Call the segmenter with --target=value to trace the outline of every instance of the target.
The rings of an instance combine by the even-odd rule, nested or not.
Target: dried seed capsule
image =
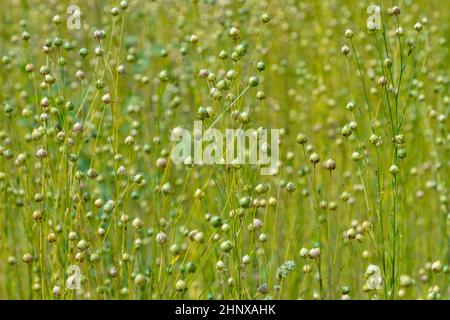
[[[296,189],[296,187],[294,183],[290,182],[288,182],[286,186],[286,191],[290,192],[288,193],[293,193]]]
[[[327,160],[324,163],[324,168],[330,171],[332,171],[336,169],[336,162],[332,159],[331,158]]]
[[[391,15],[396,16],[400,15],[401,11],[400,7],[399,6],[395,6],[391,8]]]
[[[31,254],[27,253],[25,254],[24,254],[22,259],[23,261],[23,262],[27,263],[27,264],[32,262],[33,258],[33,256]]]
[[[342,46],[341,51],[342,54],[346,56],[350,53],[350,49],[347,45],[343,45],[345,46]]]
[[[316,153],[315,152],[311,154],[309,159],[313,164],[317,164],[320,160],[320,156]]]
[[[176,282],[175,287],[176,291],[181,292],[181,291],[185,291],[187,289],[185,281],[180,279]]]
[[[160,232],[156,235],[156,242],[161,245],[165,243],[167,240],[167,235],[163,232],[162,231]]]
[[[393,175],[395,175],[399,173],[400,169],[397,165],[393,164],[389,169],[389,172]]]

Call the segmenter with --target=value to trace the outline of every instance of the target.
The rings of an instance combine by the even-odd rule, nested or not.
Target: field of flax
[[[449,2],[436,0],[400,1],[192,0],[66,1],[4,0],[0,28],[0,299],[449,299],[450,179]],[[197,163],[187,156],[181,164],[172,161],[172,150],[178,142],[170,137],[184,127],[207,146],[211,139],[194,131],[194,121],[201,121],[202,129],[276,129],[279,135],[274,148],[259,145],[268,152],[280,151],[272,174],[261,175],[262,163],[237,162]]]

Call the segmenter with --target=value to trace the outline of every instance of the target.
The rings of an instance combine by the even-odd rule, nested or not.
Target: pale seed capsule
[[[87,176],[92,179],[94,179],[98,177],[98,173],[97,173],[96,169],[92,168],[90,168],[87,173]]]
[[[185,281],[180,279],[180,280],[177,281],[175,287],[176,291],[181,292],[181,291],[185,291],[186,289],[186,285]]]
[[[11,266],[16,265],[16,258],[12,256],[9,256],[8,259],[8,264]]]
[[[101,228],[98,228],[97,232],[100,237],[102,237],[106,234],[106,230],[105,229],[100,227]]]
[[[44,76],[44,82],[47,84],[52,84],[57,80],[54,77],[49,74],[48,74]]]
[[[382,76],[377,80],[379,81],[377,81],[380,86],[384,87],[387,83],[387,79],[383,76]]]
[[[220,244],[220,248],[223,252],[227,252],[231,251],[232,247],[233,247],[231,241],[227,240],[225,241]]]
[[[299,253],[300,257],[305,259],[309,257],[309,250],[303,247],[303,249],[302,247]]]
[[[122,260],[125,262],[130,262],[132,258],[131,257],[128,253],[124,253],[122,256]]]
[[[82,70],[78,70],[75,75],[76,78],[81,81],[82,80],[85,78],[85,75],[83,71]]]
[[[404,29],[402,27],[398,27],[396,30],[396,35],[399,36],[403,36],[404,34]]]
[[[293,193],[296,189],[296,187],[294,183],[290,182],[288,182],[286,186],[286,191],[290,193]]]
[[[346,237],[350,239],[354,239],[356,235],[356,231],[352,228],[348,230],[347,229],[345,236],[346,234]]]
[[[391,15],[396,16],[400,15],[401,11],[400,7],[399,6],[395,6],[393,7],[392,7],[391,11]]]
[[[244,255],[242,258],[242,263],[245,265],[249,264],[251,261],[251,257],[248,255]]]
[[[353,36],[353,30],[349,29],[346,29],[345,32],[345,37],[348,38],[352,38]]]
[[[395,175],[399,173],[400,169],[397,165],[393,164],[389,169],[389,172],[393,175]]]
[[[269,205],[273,207],[277,205],[277,199],[273,197],[270,197],[268,201]]]
[[[259,241],[263,243],[267,241],[268,240],[268,236],[266,234],[262,233],[261,233],[258,238]]]
[[[357,161],[361,160],[362,156],[359,152],[355,151],[352,154],[352,159],[353,161]]]
[[[61,291],[59,286],[54,286],[52,290],[53,294],[55,297],[59,297],[61,295]]]
[[[109,93],[106,93],[104,96],[103,94],[102,101],[104,104],[108,104],[111,103],[111,98]]]
[[[95,55],[101,57],[99,56],[103,56],[104,51],[103,50],[101,47],[97,46],[94,50],[94,53]]]
[[[316,153],[315,152],[311,154],[309,159],[313,164],[317,164],[320,160],[320,156]]]
[[[104,200],[102,199],[96,199],[94,203],[94,204],[96,208],[100,208],[103,207],[104,204]]]
[[[159,232],[156,236],[156,242],[161,245],[165,243],[166,242],[168,237],[167,236],[164,232],[160,231],[162,232]]]
[[[190,41],[192,44],[196,44],[199,40],[198,36],[194,34],[193,33],[190,37]]]
[[[268,13],[264,13],[261,17],[261,22],[265,24],[270,22],[271,18],[269,14]]]
[[[47,235],[47,239],[49,243],[53,243],[57,240],[56,235],[56,234],[52,232]]]
[[[369,142],[372,144],[378,144],[380,142],[380,138],[377,135],[373,134],[369,137]]]
[[[353,102],[348,102],[346,106],[346,109],[350,111],[353,111],[355,107],[355,103]]]
[[[45,149],[41,148],[39,148],[36,152],[36,157],[40,159],[46,158],[47,156],[47,151]]]
[[[146,280],[144,275],[143,274],[139,274],[135,277],[134,281],[136,285],[141,286],[145,283]]]
[[[385,67],[389,68],[391,67],[393,63],[392,59],[388,58],[386,58],[383,63]]]
[[[111,8],[110,12],[112,16],[116,16],[120,14],[120,12],[119,8],[115,7],[114,7],[112,8]]]
[[[41,75],[46,75],[50,73],[50,69],[47,65],[43,65],[40,69],[39,71]]]
[[[77,254],[76,252],[75,259],[75,260],[79,262],[83,262],[85,260],[85,256],[83,252],[78,252]]]
[[[126,145],[131,146],[135,144],[135,140],[133,136],[128,136],[124,139],[126,140],[124,141]]]
[[[135,218],[132,222],[132,226],[137,230],[142,229],[143,225],[143,221],[139,218]]]
[[[422,29],[422,24],[418,22],[414,25],[414,27],[415,31],[420,32]]]
[[[394,137],[393,142],[394,142],[399,145],[407,143],[406,142],[404,135],[400,134]]]
[[[399,284],[401,287],[406,288],[412,286],[414,284],[414,280],[411,277],[407,275],[401,275],[400,277]]]
[[[350,197],[351,199],[351,194],[348,192],[344,191],[344,193],[343,191],[340,197],[341,200],[345,202],[349,201]]]
[[[205,192],[204,191],[200,189],[196,189],[195,193],[194,194],[194,198],[199,199],[200,199],[200,200],[204,198],[205,194]]]
[[[209,73],[210,72],[206,69],[201,69],[199,72],[199,77],[204,78],[204,79],[208,77]]]
[[[83,132],[84,128],[82,124],[79,122],[77,122],[73,125],[72,130],[75,133],[79,133]]]
[[[311,259],[317,259],[320,255],[320,248],[313,248],[309,251],[309,255]]]
[[[116,278],[118,276],[118,272],[116,268],[115,267],[111,267],[109,270],[109,274],[112,278]]]
[[[441,261],[438,260],[434,262],[431,265],[430,271],[431,270],[433,272],[438,273],[442,271],[442,265]]]
[[[230,28],[229,32],[229,36],[234,39],[237,39],[239,36],[239,30],[235,27],[231,27],[233,28]]]
[[[121,75],[125,74],[125,66],[123,65],[119,65],[117,68],[117,72]]]
[[[44,196],[42,194],[38,193],[37,192],[34,196],[34,201],[38,202],[42,202],[44,200]]]
[[[30,63],[28,63],[27,65],[26,63],[25,70],[27,73],[30,73],[34,71],[34,65]]]
[[[126,214],[122,214],[120,218],[120,220],[124,225],[128,223],[129,219],[129,216]]]
[[[65,140],[65,136],[66,136],[64,132],[62,131],[58,132],[58,133],[56,137],[57,140],[61,142]]]
[[[336,169],[336,162],[332,159],[331,158],[327,160],[324,163],[324,168],[330,171],[332,171]]]
[[[262,228],[263,226],[263,222],[259,219],[255,218],[253,221],[252,225],[252,229],[254,230],[258,230]]]
[[[219,260],[216,264],[216,269],[219,271],[223,270],[225,267],[225,265],[223,261]]]
[[[344,125],[344,126],[341,131],[341,134],[345,137],[347,137],[351,135],[352,134],[352,130],[350,126],[348,125]]]
[[[23,261],[23,262],[27,263],[27,264],[32,262],[33,258],[31,254],[27,253],[25,254],[24,254],[22,259]]]
[[[258,184],[255,188],[255,192],[259,194],[262,194],[268,191],[268,187],[264,184]]]
[[[159,169],[165,169],[167,166],[167,159],[162,157],[160,158],[158,158],[156,162],[156,167]]]
[[[345,46],[342,46],[341,51],[342,54],[346,56],[350,53],[350,49],[347,45],[343,45]]]
[[[85,240],[84,239],[80,240],[77,244],[77,248],[82,251],[83,251],[89,248],[89,243]]]
[[[334,211],[338,208],[338,206],[336,202],[334,201],[330,201],[328,206],[329,210]]]
[[[94,38],[98,40],[104,39],[106,34],[105,33],[103,30],[95,30],[93,34]]]
[[[35,221],[40,221],[42,217],[42,214],[40,210],[37,210],[33,212],[32,216]]]
[[[197,233],[193,236],[193,240],[198,243],[203,243],[205,241],[204,234],[203,232],[199,232]]]
[[[227,232],[231,230],[231,228],[228,224],[224,224],[221,226],[221,229],[223,232]]]
[[[363,230],[367,231],[371,229],[371,223],[368,221],[364,221],[362,224],[362,226]]]
[[[70,241],[74,241],[78,239],[78,236],[76,232],[72,231],[70,232],[69,233],[68,238]]]
[[[126,175],[127,171],[125,167],[122,165],[120,166],[119,166],[117,170],[117,174],[122,176],[125,175]]]

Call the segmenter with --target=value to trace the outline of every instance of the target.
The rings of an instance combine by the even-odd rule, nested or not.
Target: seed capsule
[[[167,235],[163,232],[159,232],[156,236],[156,242],[161,245],[165,243],[167,240]]]
[[[350,53],[350,49],[347,45],[343,45],[345,46],[342,46],[341,51],[342,54],[346,56]]]
[[[330,171],[332,171],[336,169],[336,162],[332,159],[331,158],[327,160],[324,163],[324,168]]]

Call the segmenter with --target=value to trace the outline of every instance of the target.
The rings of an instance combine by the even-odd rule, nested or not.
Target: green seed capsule
[[[253,77],[250,77],[248,81],[248,85],[252,87],[256,87],[259,83],[259,81],[258,77],[255,76],[251,76]]]

